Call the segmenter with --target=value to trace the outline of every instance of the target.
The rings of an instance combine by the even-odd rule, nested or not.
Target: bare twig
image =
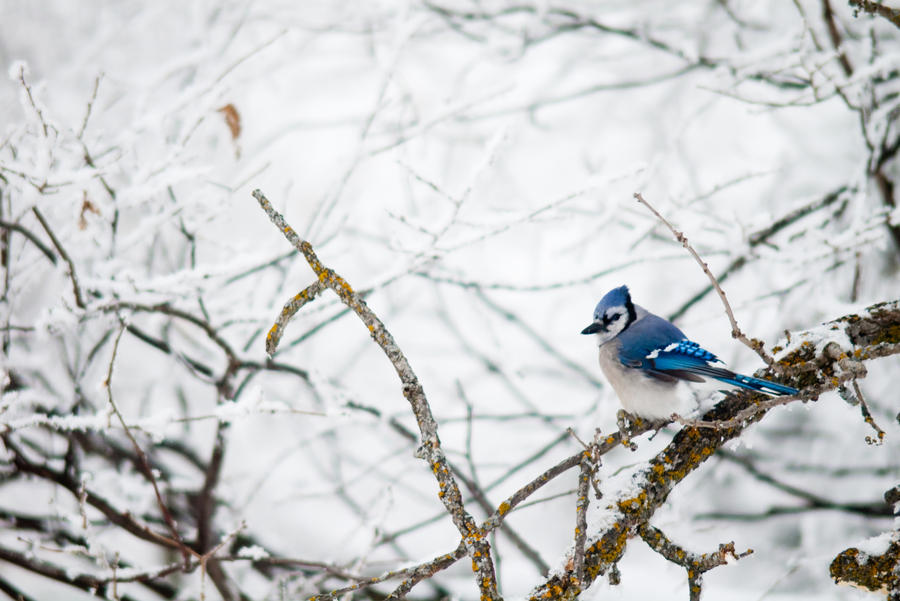
[[[745,557],[753,553],[752,548],[740,554],[735,551],[734,542],[720,544],[717,552],[698,554],[687,550],[673,542],[660,530],[648,524],[644,524],[638,530],[641,537],[652,549],[670,561],[685,568],[688,574],[689,594],[690,601],[699,601],[701,592],[702,580],[702,574],[714,568]]]
[[[866,443],[882,445],[885,433],[878,425],[875,421],[872,415],[864,396],[861,391],[857,381],[854,379],[852,383],[856,395],[860,402],[861,410],[864,420],[875,430],[877,439],[867,436],[866,439]]]
[[[834,14],[829,0],[822,0],[822,13],[832,45],[836,52],[843,71],[849,78],[853,73],[853,68],[842,47],[842,39],[837,27]]]
[[[747,243],[750,250],[763,244],[768,244],[772,237],[794,223],[831,205],[841,199],[846,200],[835,210],[840,211],[845,204],[848,193],[854,191],[843,185],[820,198],[789,211],[767,226],[747,236]],[[667,316],[669,320],[674,321],[686,313],[688,309],[701,300],[715,288],[711,285],[707,285],[678,308]],[[749,263],[750,257],[747,253],[737,257],[718,275],[717,279],[720,285],[734,273]]]
[[[522,461],[512,467],[488,485],[484,490],[488,491],[492,490],[516,474],[542,457],[570,436],[568,432],[563,432],[552,441]],[[424,520],[419,521],[409,526],[383,536],[383,541],[392,541],[404,535],[417,530],[442,518],[444,514],[440,513]],[[563,462],[567,463],[572,459],[571,457]],[[575,465],[569,465],[567,470]]]
[[[20,65],[18,76],[18,78],[24,89],[28,98],[29,103],[35,112],[41,124],[43,135],[46,138],[49,134],[49,128],[47,123],[44,118],[43,112],[37,104],[32,92],[31,86],[26,82],[25,75],[25,67]]]
[[[589,486],[594,468],[590,451],[583,451],[581,460],[576,502],[576,520],[573,557],[573,574],[580,586],[584,578],[584,552],[587,533],[587,513],[589,505]]]
[[[123,322],[114,341],[106,378],[104,384],[106,388],[109,405],[117,417],[125,433],[129,439],[139,459],[144,475],[152,485],[161,514],[173,538],[179,545],[186,566],[190,565],[190,556],[197,554],[183,543],[176,524],[160,492],[156,478],[145,454],[131,432],[116,404],[112,392],[112,381],[113,369],[118,350],[120,340],[126,328]]]
[[[880,16],[888,20],[897,27],[900,28],[900,9],[892,8],[884,5],[883,3],[871,0],[849,0],[849,4],[867,13]]]
[[[477,583],[483,597],[487,599],[499,599],[490,546],[485,537],[486,533],[476,525],[475,521],[465,508],[460,490],[448,461],[441,447],[437,431],[437,423],[433,416],[423,388],[403,352],[383,323],[367,305],[363,299],[342,277],[321,263],[310,243],[301,239],[259,190],[254,190],[253,195],[267,215],[285,237],[305,258],[320,282],[337,294],[341,301],[356,313],[366,326],[374,340],[392,363],[403,385],[403,394],[410,404],[418,425],[422,442],[417,451],[417,456],[428,462],[439,485],[438,495],[463,538],[467,551],[473,562],[477,576]]]
[[[32,209],[35,216],[38,220],[50,239],[58,253],[68,265],[70,278],[72,282],[73,289],[76,305],[83,310],[86,307],[81,292],[76,273],[74,263],[51,228],[41,212],[35,205]]]
[[[465,456],[470,476],[466,476],[461,470],[452,464],[454,472],[467,488],[475,501],[484,512],[489,514],[493,509],[486,492],[479,480],[472,450],[472,404],[467,398],[461,382],[457,381],[456,386],[459,395],[465,404],[467,410]],[[541,557],[538,551],[531,546],[518,532],[506,523],[500,530],[513,544],[537,569],[540,574],[544,575],[549,572],[550,567]]]
[[[85,114],[83,118],[81,126],[76,136],[79,140],[82,138],[86,130],[92,111],[95,100],[96,101],[100,83],[103,76],[102,72],[96,76],[90,98],[87,104]]]
[[[88,489],[82,481],[78,481],[70,474],[64,471],[53,470],[45,464],[36,463],[28,459],[26,455],[12,439],[10,433],[0,433],[0,438],[6,447],[13,455],[13,465],[21,472],[31,474],[60,486],[67,490],[76,498],[100,511],[111,523],[140,539],[159,544],[172,549],[183,550],[185,544],[157,532],[138,522],[130,512],[117,510],[109,501]]]
[[[288,323],[293,316],[307,303],[312,300],[326,288],[322,281],[318,280],[308,286],[289,300],[284,306],[275,323],[267,334],[266,341],[266,353],[270,358],[274,355],[281,338]]]
[[[840,511],[867,517],[890,517],[892,513],[890,506],[883,502],[863,502],[859,503],[833,500],[802,488],[788,481],[783,481],[763,471],[750,458],[722,448],[716,452],[716,457],[736,464],[757,480],[802,501],[802,505],[772,506],[757,513],[727,513],[721,512],[697,514],[696,519],[717,519],[756,520],[768,517],[815,510]]]
[[[682,425],[696,428],[721,430],[749,424],[759,419],[772,408],[788,404],[802,399],[797,396],[779,396],[765,399],[745,408],[732,418],[721,421],[711,421],[700,419],[689,419],[673,414],[672,419]]]
[[[570,359],[552,345],[543,337],[514,313],[501,306],[485,294],[483,290],[476,288],[475,294],[486,306],[516,326],[557,361],[595,386],[602,388],[607,385],[594,375],[591,371],[586,369],[580,364]]]
[[[346,593],[358,590],[393,579],[403,578],[404,580],[399,587],[392,592],[389,598],[402,598],[419,582],[452,565],[466,555],[466,546],[461,542],[458,547],[452,552],[440,555],[430,561],[400,570],[390,571],[380,576],[369,578],[349,586],[333,590],[329,592],[310,597],[309,601],[325,601]]]
[[[772,357],[765,351],[763,342],[757,339],[750,339],[742,332],[737,323],[732,309],[723,290],[709,268],[696,251],[689,243],[687,238],[668,221],[651,205],[644,199],[640,192],[634,194],[635,199],[649,209],[672,233],[676,239],[694,258],[708,278],[720,297],[732,328],[732,337],[737,339],[758,354],[768,366],[778,371],[779,368]]]
[[[581,451],[564,459],[542,473],[503,501],[481,525],[480,528],[486,535],[502,525],[506,516],[538,490],[555,478],[582,463],[586,453],[595,458],[610,451],[621,443],[620,433],[615,433],[592,445],[593,449]],[[404,570],[391,572],[379,577],[363,581],[352,586],[314,597],[314,599],[327,599],[339,594],[381,582],[388,579],[407,577],[413,572],[430,576],[439,569],[444,569],[465,555],[464,546],[462,541],[456,551],[438,557],[430,562]],[[402,585],[392,594],[396,597],[407,592],[413,587]],[[629,434],[635,437],[647,428],[639,428]],[[569,436],[566,432],[552,444]],[[436,566],[440,567],[429,573]]]
[[[126,301],[116,301],[98,307],[97,311],[108,312],[117,312],[124,310],[142,313],[157,313],[178,318],[194,325],[202,330],[212,342],[222,350],[230,363],[238,363],[237,355],[231,346],[209,322],[188,312],[166,303],[150,305]]]
[[[31,242],[46,256],[49,261],[55,265],[57,262],[57,255],[49,248],[32,232],[18,223],[4,221],[0,220],[0,228],[16,231],[20,233],[24,236]]]

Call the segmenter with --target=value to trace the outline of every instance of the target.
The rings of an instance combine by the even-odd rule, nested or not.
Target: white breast
[[[599,359],[601,370],[620,400],[623,408],[629,413],[652,420],[667,419],[674,413],[684,414],[688,406],[683,390],[677,383],[665,382],[645,375],[638,369],[624,367],[618,358],[618,341],[614,340],[599,347]]]

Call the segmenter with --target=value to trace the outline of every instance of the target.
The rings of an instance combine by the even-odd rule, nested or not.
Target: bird
[[[653,421],[668,420],[675,414],[680,414],[686,404],[678,390],[680,381],[703,382],[707,377],[731,385],[775,396],[796,395],[799,391],[795,388],[770,381],[740,374],[714,364],[723,362],[717,357],[687,337],[680,329],[670,322],[633,303],[628,287],[623,285],[610,291],[601,298],[594,311],[592,323],[580,332],[584,335],[595,334],[599,348],[599,359],[601,370],[617,395],[625,411],[632,415]]]

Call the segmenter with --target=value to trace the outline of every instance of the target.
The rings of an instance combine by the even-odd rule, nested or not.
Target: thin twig
[[[269,357],[273,357],[281,338],[288,323],[301,308],[324,290],[325,286],[322,281],[318,280],[308,286],[289,300],[284,306],[275,323],[266,336],[266,352]]]
[[[888,20],[897,27],[900,28],[900,9],[891,8],[879,2],[870,0],[849,0],[849,4],[859,10],[875,15],[881,16]]]
[[[19,80],[26,92],[30,104],[34,110],[41,124],[43,135],[46,138],[49,134],[49,128],[44,118],[43,113],[37,104],[32,92],[30,85],[26,82],[25,75],[25,67],[20,65],[18,76]]]
[[[709,268],[696,251],[689,243],[683,233],[677,230],[652,206],[644,199],[640,192],[634,194],[635,199],[646,207],[670,230],[676,239],[691,254],[707,276],[720,297],[732,328],[732,337],[740,341],[759,355],[768,366],[780,372],[779,367],[771,356],[765,351],[763,343],[756,339],[750,339],[740,330],[724,291]]]
[[[404,582],[394,591],[389,598],[400,598],[416,584],[425,578],[431,577],[437,572],[447,568],[466,555],[466,546],[461,542],[458,547],[452,552],[440,555],[430,561],[408,568],[386,572],[380,576],[369,578],[348,586],[310,597],[309,601],[322,601],[333,599],[342,594],[359,590],[393,579],[403,578]]]
[[[584,556],[587,531],[587,513],[589,505],[589,487],[594,466],[591,460],[591,451],[583,451],[581,460],[576,502],[576,522],[574,544],[573,573],[580,588],[584,579]]]
[[[564,459],[542,473],[503,501],[479,527],[486,535],[499,527],[513,510],[538,490],[555,478],[582,463],[586,452],[595,458],[610,451],[621,443],[621,435],[617,432],[596,443],[591,450],[581,451]],[[351,586],[313,597],[314,601],[319,601],[332,598],[337,595],[391,579],[402,577],[410,577],[412,573],[431,575],[436,571],[428,573],[431,568],[440,564],[439,570],[445,568],[466,554],[462,541],[456,551],[440,556],[429,562],[404,570],[388,572],[382,576],[363,581]],[[408,592],[412,587],[403,585],[392,593],[392,598]],[[646,430],[646,428],[639,428],[628,434],[635,436]],[[564,433],[552,445],[568,437],[569,433]]]
[[[93,106],[97,96],[100,82],[103,76],[103,73],[97,75],[95,79],[91,96],[87,104],[86,111],[79,130],[76,137],[80,139],[83,137],[91,115]]]
[[[716,454],[717,458],[734,463],[744,469],[747,473],[761,482],[802,501],[802,506],[792,505],[786,507],[774,506],[755,514],[749,513],[735,513],[727,514],[723,512],[698,514],[695,518],[700,519],[715,518],[714,515],[727,519],[736,519],[751,520],[792,513],[815,510],[842,511],[868,517],[890,517],[892,513],[891,507],[886,503],[856,503],[834,500],[801,488],[787,481],[782,481],[759,468],[750,457],[741,455],[721,447]]]
[[[641,537],[652,549],[671,562],[685,568],[688,574],[689,594],[690,601],[700,601],[702,581],[702,575],[714,568],[728,563],[732,560],[739,560],[753,553],[752,548],[740,554],[735,551],[734,542],[720,544],[717,551],[710,553],[698,554],[687,550],[673,542],[660,530],[648,524],[643,524],[638,530]]]
[[[175,541],[179,543],[186,567],[190,564],[190,557],[197,554],[183,543],[176,524],[162,497],[152,468],[145,454],[131,432],[116,404],[112,392],[112,381],[113,369],[121,338],[126,329],[126,325],[123,322],[114,341],[106,378],[104,384],[106,388],[109,405],[114,412],[137,454],[144,474],[153,487],[159,509]]]
[[[0,220],[0,228],[16,231],[20,233],[24,236],[31,242],[46,256],[49,261],[55,265],[57,262],[57,255],[41,241],[36,235],[26,228],[17,223]]]
[[[31,209],[47,234],[59,254],[68,265],[70,278],[71,278],[76,305],[83,310],[86,307],[80,289],[75,269],[74,263],[51,228],[39,209],[35,206]]]
[[[697,428],[723,430],[733,428],[760,419],[766,412],[775,407],[785,405],[802,399],[797,396],[779,396],[765,399],[747,407],[730,419],[721,421],[711,421],[699,419],[689,419],[673,414],[672,419],[682,425]]]
[[[750,250],[762,244],[768,244],[772,237],[796,222],[844,198],[845,202],[840,204],[836,211],[840,211],[845,204],[848,194],[854,191],[844,185],[838,187],[821,198],[791,210],[767,226],[747,236],[747,245]],[[694,305],[715,289],[712,285],[708,285],[682,304],[679,308],[667,316],[670,321],[674,321],[683,315]],[[750,259],[748,253],[737,257],[717,276],[720,285],[734,273],[747,265]]]
[[[302,239],[275,209],[260,190],[255,190],[252,194],[272,222],[292,245],[302,254],[320,282],[334,292],[346,306],[353,310],[366,326],[371,336],[391,362],[401,381],[403,394],[409,402],[418,425],[422,442],[417,451],[417,456],[428,462],[438,483],[439,491],[438,495],[462,537],[477,574],[476,580],[482,596],[487,600],[500,599],[489,541],[485,539],[486,532],[479,528],[465,507],[460,489],[444,452],[437,433],[437,423],[433,415],[423,388],[405,355],[383,323],[348,282],[331,269],[322,264],[310,243]]]
[[[881,445],[885,436],[885,432],[878,426],[873,417],[863,394],[856,379],[852,379],[852,384],[856,397],[859,401],[863,418],[876,432],[876,438],[867,435],[865,439],[868,444]]]

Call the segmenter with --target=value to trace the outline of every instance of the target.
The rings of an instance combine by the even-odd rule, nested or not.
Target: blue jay
[[[668,419],[672,414],[680,411],[684,401],[675,393],[679,381],[704,382],[704,376],[743,388],[774,395],[796,395],[798,389],[765,380],[739,374],[711,364],[721,361],[714,355],[686,337],[683,332],[670,322],[633,303],[627,285],[610,290],[595,307],[592,323],[580,333],[585,334],[597,334],[601,369],[628,413],[653,420]]]

